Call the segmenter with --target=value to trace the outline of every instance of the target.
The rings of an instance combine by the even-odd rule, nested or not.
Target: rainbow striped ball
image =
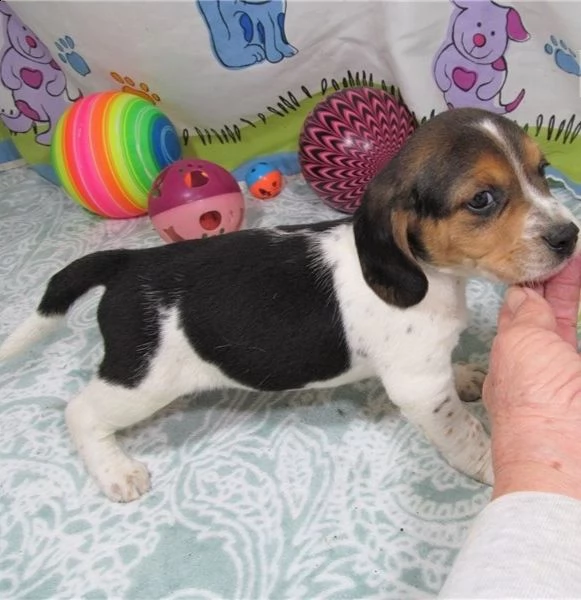
[[[129,218],[146,214],[148,194],[153,182],[161,170],[181,157],[181,147],[176,130],[167,117],[152,103],[131,93],[117,92],[101,92],[84,97],[73,104],[64,112],[55,129],[51,151],[52,164],[65,191],[86,209],[101,216],[112,218]]]
[[[415,119],[405,105],[393,96],[380,89],[362,87],[341,90],[319,103],[305,121],[299,140],[299,161],[304,178],[317,193],[324,203],[341,212],[353,213],[360,204],[367,185],[380,169],[392,159],[416,127]]]

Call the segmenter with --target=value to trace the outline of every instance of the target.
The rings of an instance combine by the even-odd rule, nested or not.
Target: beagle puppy
[[[418,128],[395,158],[371,182],[353,218],[296,227],[244,231],[197,241],[187,241],[149,249],[102,251],[80,258],[52,277],[35,314],[22,324],[0,347],[0,359],[15,354],[54,328],[81,296],[96,285],[106,288],[98,308],[98,321],[104,341],[104,358],[94,379],[66,406],[66,421],[75,444],[89,472],[112,501],[133,501],[150,489],[147,467],[124,453],[114,434],[143,420],[182,395],[228,387],[270,391],[336,386],[372,376],[379,376],[391,401],[422,431],[451,465],[473,478],[491,485],[493,478],[488,434],[460,401],[478,399],[485,373],[467,365],[452,365],[451,354],[467,321],[465,278],[479,275],[508,284],[540,281],[556,273],[577,249],[579,229],[571,213],[552,197],[543,173],[547,162],[537,145],[512,121],[478,109],[457,109],[442,113]]]

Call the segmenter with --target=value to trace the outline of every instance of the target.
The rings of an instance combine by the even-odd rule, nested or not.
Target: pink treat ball
[[[163,240],[169,243],[183,240],[196,239],[237,231],[241,227],[245,211],[244,198],[236,180],[227,170],[212,162],[196,159],[185,159],[176,162],[164,169],[155,180],[149,195],[148,210],[153,225]]]

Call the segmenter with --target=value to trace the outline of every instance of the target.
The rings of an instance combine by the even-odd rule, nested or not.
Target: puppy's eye
[[[467,206],[470,211],[477,214],[485,214],[487,213],[496,206],[496,201],[493,195],[490,191],[483,191],[478,193],[468,202]]]
[[[545,177],[546,175],[546,169],[549,165],[548,161],[544,160],[542,160],[539,164],[538,169],[538,173],[541,177]]]

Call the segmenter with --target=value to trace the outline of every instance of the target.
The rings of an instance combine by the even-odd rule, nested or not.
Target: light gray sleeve
[[[438,597],[471,599],[482,598],[559,598],[581,598],[581,501],[555,494],[531,492],[518,492],[503,496],[490,503],[477,518]]]

